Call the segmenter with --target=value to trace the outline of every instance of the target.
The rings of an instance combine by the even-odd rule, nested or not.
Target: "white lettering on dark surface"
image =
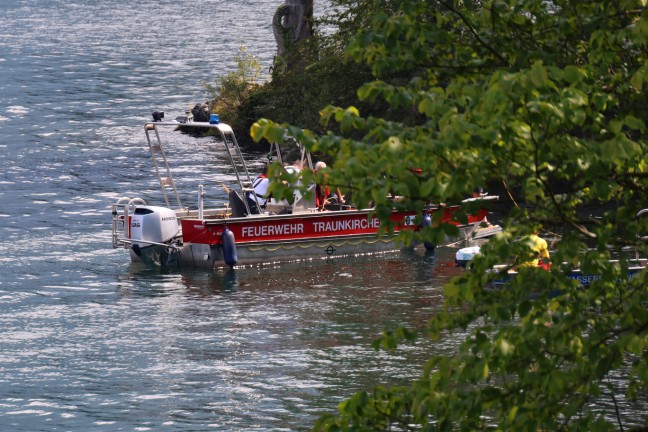
[[[569,278],[572,279],[576,280],[582,284],[584,285],[588,285],[595,280],[600,279],[601,279],[602,275],[594,275],[590,274],[586,275],[580,274],[573,274],[575,275],[570,275]]]
[[[572,274],[568,275],[569,279],[576,280],[583,285],[588,285],[597,280],[602,279],[602,275],[598,274]],[[637,272],[630,270],[628,273],[628,279],[632,279],[637,273]],[[618,278],[617,281],[621,281],[621,278]]]
[[[320,221],[312,222],[311,228],[311,232],[315,234],[332,233],[343,231],[347,231],[373,229],[379,228],[381,222],[376,218],[370,219],[356,219],[340,220]],[[269,237],[299,234],[304,234],[304,223],[294,223],[292,224],[262,225],[252,226],[245,226],[241,228],[241,236],[245,238],[262,237]]]
[[[370,220],[366,219],[340,220],[316,222],[313,223],[313,228],[315,233],[325,232],[329,232],[364,229],[375,228],[379,228],[379,220],[374,218]]]
[[[242,237],[255,237],[274,236],[281,235],[300,234],[304,232],[304,226],[301,224],[287,224],[277,225],[255,226],[248,226],[242,227]]]

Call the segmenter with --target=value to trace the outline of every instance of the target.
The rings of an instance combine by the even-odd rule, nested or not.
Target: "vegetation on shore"
[[[637,212],[648,205],[648,151],[646,123],[648,104],[648,10],[644,0],[464,1],[335,0],[342,12],[335,16],[338,31],[318,47],[318,60],[299,72],[280,70],[240,106],[248,122],[258,120],[251,129],[254,140],[280,141],[287,133],[333,161],[328,184],[353,187],[353,200],[358,207],[373,203],[385,227],[394,204],[387,195],[399,194],[398,208],[420,212],[426,202],[451,202],[490,180],[499,185],[510,197],[502,234],[493,239],[475,260],[473,269],[445,286],[446,310],[432,317],[425,329],[390,329],[374,345],[389,350],[419,337],[450,338],[454,328],[469,329],[470,334],[453,356],[432,356],[422,367],[421,377],[409,386],[394,388],[379,386],[355,394],[339,405],[339,413],[322,416],[314,428],[327,431],[352,430],[583,430],[602,431],[647,428],[648,370],[648,277],[645,271],[628,279],[628,251],[648,257],[648,218],[637,219]],[[502,292],[484,289],[497,275],[488,269],[528,250],[516,239],[537,229],[562,233],[553,255],[551,272],[527,267]],[[438,222],[429,228],[403,234],[402,241],[438,239],[457,228]],[[585,289],[564,274],[574,266],[602,276]],[[589,408],[603,397],[613,409],[606,411]],[[620,405],[638,407],[639,414],[622,415]]]

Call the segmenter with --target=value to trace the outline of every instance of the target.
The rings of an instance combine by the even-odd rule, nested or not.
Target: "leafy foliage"
[[[207,91],[211,101],[209,108],[211,113],[218,113],[229,124],[237,130],[245,120],[240,114],[243,105],[260,87],[259,81],[261,77],[261,64],[253,55],[247,52],[245,47],[241,46],[239,52],[233,59],[236,64],[236,68],[230,72],[222,76],[217,77],[214,84],[206,83],[204,85]]]
[[[405,197],[397,205],[420,212],[426,202],[450,202],[468,194],[475,184],[497,184],[510,199],[503,234],[493,239],[476,259],[472,270],[445,286],[447,310],[433,317],[422,333],[434,339],[451,336],[454,328],[471,331],[456,356],[434,356],[425,364],[420,379],[405,388],[382,388],[356,394],[340,405],[338,416],[323,416],[316,425],[317,430],[614,430],[645,424],[646,418],[627,418],[588,409],[589,404],[606,393],[645,400],[648,381],[648,278],[645,271],[628,279],[628,248],[645,257],[648,219],[634,217],[648,202],[646,124],[648,102],[644,88],[648,75],[648,11],[643,1],[538,0],[432,1],[386,3],[390,6],[371,10],[372,22],[347,43],[346,53],[374,75],[356,91],[364,107],[382,103],[390,108],[381,115],[358,106],[328,106],[320,112],[325,133],[262,120],[252,127],[252,138],[278,140],[286,133],[299,139],[314,151],[329,155],[334,161],[328,184],[352,185],[355,205],[375,204],[377,215],[385,220],[393,206],[389,193]],[[489,269],[527,251],[516,239],[538,226],[561,235],[553,254],[552,271],[525,268],[502,290],[485,289],[499,275]],[[575,266],[602,276],[585,289],[566,277],[566,271]],[[392,349],[412,332],[387,333],[375,344]],[[610,374],[624,374],[625,388],[611,388]],[[444,229],[443,225],[416,234],[430,239]],[[382,2],[352,2],[357,11]],[[354,16],[359,24],[368,18]]]
[[[328,104],[345,105],[364,105],[355,94],[357,87],[371,78],[368,68],[357,65],[345,58],[338,47],[327,46],[324,42],[325,38],[321,37],[317,40],[323,44],[319,47],[317,60],[300,70],[296,68],[287,69],[275,64],[272,75],[272,80],[254,92],[241,108],[240,116],[244,117],[250,127],[258,118],[266,118],[274,121],[295,124],[323,133],[326,129],[319,123],[319,110]],[[290,56],[299,54],[292,51],[286,54]]]

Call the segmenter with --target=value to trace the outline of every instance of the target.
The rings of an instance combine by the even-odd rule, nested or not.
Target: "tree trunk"
[[[313,10],[314,0],[285,0],[285,3],[278,8],[273,18],[273,30],[275,38],[277,42],[278,54],[282,55],[293,45],[309,38],[313,33]]]

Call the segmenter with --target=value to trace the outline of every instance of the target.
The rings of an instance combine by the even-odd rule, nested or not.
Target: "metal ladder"
[[[157,178],[160,184],[167,207],[172,208],[169,199],[169,191],[172,191],[177,204],[177,209],[182,209],[183,207],[172,176],[171,173],[166,155],[164,151],[158,131],[154,123],[147,123],[145,126],[145,132]],[[153,130],[155,134],[155,139],[153,140],[150,133]]]
[[[242,200],[248,214],[251,213],[249,204],[245,196],[248,191],[252,193],[257,204],[260,203],[252,186],[252,179],[246,165],[242,152],[231,127],[228,125],[221,123],[219,124],[210,124],[210,126],[215,128],[220,133],[220,137],[225,146],[228,155],[239,185],[243,194]],[[242,167],[242,171],[240,174],[237,166],[237,162]],[[230,150],[234,150],[235,154],[234,156]]]

